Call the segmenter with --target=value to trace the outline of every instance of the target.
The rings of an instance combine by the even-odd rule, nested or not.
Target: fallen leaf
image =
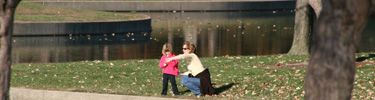
[[[281,60],[277,60],[279,61],[274,65],[276,66],[280,66],[280,64]]]

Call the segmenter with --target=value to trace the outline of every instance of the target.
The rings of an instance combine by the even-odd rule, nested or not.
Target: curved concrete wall
[[[250,10],[267,10],[290,9],[295,9],[296,1],[294,0],[266,0],[264,1],[33,1],[28,3],[37,3],[50,5],[81,9],[99,10],[106,11],[175,11],[230,11],[234,11],[243,10],[241,11]]]
[[[80,34],[93,34],[114,33],[131,32],[146,31],[150,31],[151,29],[151,18],[147,18],[147,19],[136,20],[124,21],[116,21],[94,22],[48,22],[26,23],[15,23],[14,26],[13,35],[45,35],[66,35],[73,34],[71,35]]]

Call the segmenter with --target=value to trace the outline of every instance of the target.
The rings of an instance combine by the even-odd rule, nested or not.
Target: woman
[[[211,95],[215,93],[215,91],[213,87],[212,87],[209,70],[206,68],[204,68],[200,60],[196,54],[194,53],[195,49],[195,45],[190,42],[184,42],[183,49],[184,54],[181,54],[177,56],[169,58],[166,59],[167,62],[178,59],[187,59],[189,64],[187,67],[188,69],[188,71],[180,73],[181,77],[181,83],[191,91],[197,95]]]

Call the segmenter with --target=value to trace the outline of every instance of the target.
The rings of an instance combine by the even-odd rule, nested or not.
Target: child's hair
[[[183,45],[187,45],[188,49],[192,51],[189,53],[195,53],[195,49],[196,49],[194,44],[192,42],[186,41],[185,41]]]
[[[165,55],[167,54],[164,52],[171,52],[172,54],[173,50],[172,45],[170,43],[166,43],[163,45],[162,54]]]

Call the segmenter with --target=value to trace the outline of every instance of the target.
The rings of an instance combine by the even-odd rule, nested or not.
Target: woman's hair
[[[169,43],[165,43],[163,46],[162,50],[162,54],[165,55],[166,53],[164,52],[171,52],[172,54],[173,50],[172,45]]]
[[[191,50],[190,54],[191,53],[194,53],[196,48],[195,49],[195,45],[191,42],[186,41],[185,40],[184,45],[186,45],[189,50]]]

